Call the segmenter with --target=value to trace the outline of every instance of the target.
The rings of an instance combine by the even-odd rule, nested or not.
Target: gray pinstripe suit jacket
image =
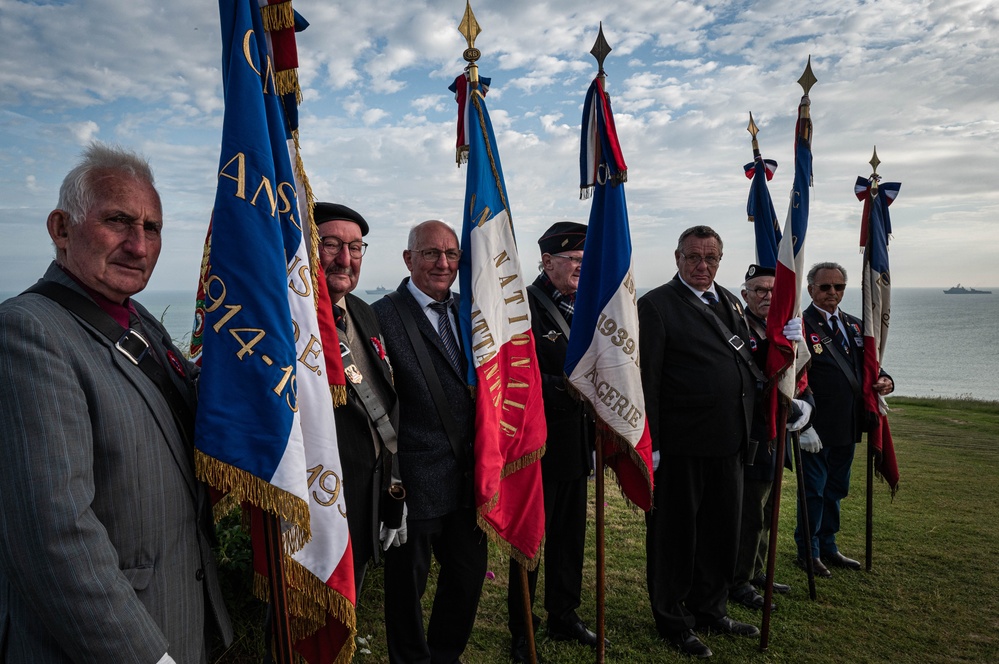
[[[0,661],[41,663],[77,661],[154,663],[167,651],[179,663],[205,662],[205,626],[215,622],[227,643],[233,635],[219,591],[203,488],[194,478],[192,451],[174,420],[166,401],[151,380],[91,327],[45,296],[28,293],[0,304],[0,438],[4,449],[0,468]],[[194,406],[194,365],[187,364],[185,378],[169,367],[165,348],[182,358],[163,327],[141,307],[137,307],[145,331],[166,371]],[[83,292],[53,263],[43,277]]]

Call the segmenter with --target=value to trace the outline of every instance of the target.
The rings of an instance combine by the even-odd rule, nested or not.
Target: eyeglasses
[[[682,252],[679,252],[684,259],[687,265],[691,267],[696,267],[702,260],[708,267],[717,267],[722,257],[713,255],[703,256],[697,254],[691,255],[687,255]]]
[[[818,284],[819,290],[823,292],[827,292],[834,288],[836,292],[844,292],[846,285],[845,283],[838,283],[834,284],[828,283]]]
[[[762,299],[772,294],[774,288],[757,287],[752,289],[756,296]]]
[[[352,258],[361,258],[364,254],[368,245],[367,243],[361,241],[357,241],[346,243],[342,240],[334,236],[320,237],[320,246],[322,251],[330,255],[335,255],[339,254],[345,244],[348,248],[349,254]]]
[[[554,258],[558,258],[570,261],[573,266],[580,266],[583,259],[582,257],[578,257],[560,254],[549,254]]]
[[[454,263],[459,261],[462,254],[461,250],[457,249],[451,249],[444,251],[437,249],[424,249],[420,250],[411,250],[421,256],[426,262],[437,263],[443,254],[449,263]]]

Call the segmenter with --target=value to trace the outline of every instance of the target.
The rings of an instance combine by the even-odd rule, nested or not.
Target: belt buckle
[[[737,335],[732,335],[728,342],[736,351],[740,351],[743,347],[745,345],[743,340]]]
[[[148,341],[136,330],[128,328],[115,344],[115,348],[129,359],[133,364],[138,365],[149,351],[150,345]],[[136,347],[141,345],[141,349]]]

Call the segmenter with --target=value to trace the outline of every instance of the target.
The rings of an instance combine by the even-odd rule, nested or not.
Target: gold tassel
[[[264,30],[268,32],[273,32],[294,27],[294,13],[291,1],[290,0],[278,4],[268,5],[261,7],[261,14]]]
[[[302,102],[302,93],[300,88],[297,69],[288,69],[276,72],[275,77],[276,85],[278,94],[282,96],[291,93],[295,93],[296,97],[296,102],[300,105]]]

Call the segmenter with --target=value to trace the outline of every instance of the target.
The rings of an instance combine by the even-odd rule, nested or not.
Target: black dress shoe
[[[511,646],[510,655],[511,661],[520,664],[524,664],[530,661],[530,651],[527,638],[523,636],[513,636]],[[540,655],[535,650],[536,660],[537,664],[542,664],[543,661]]]
[[[557,641],[575,641],[579,644],[596,648],[597,642],[597,635],[586,627],[582,620],[578,618],[573,622],[567,624],[555,621],[549,618],[547,632],[550,639]],[[609,641],[605,639],[605,647],[610,645]]]
[[[813,572],[816,577],[821,577],[828,578],[832,576],[832,574],[828,568],[824,565],[821,559],[817,558],[812,558]],[[795,563],[800,569],[808,571],[805,560],[798,558]]]
[[[684,655],[699,658],[708,658],[713,655],[712,651],[690,630],[681,630],[683,631],[664,634],[661,637],[674,648]]]
[[[792,588],[789,585],[776,582],[773,583],[773,592],[780,594],[788,594]],[[751,583],[762,591],[766,585],[766,575],[759,575],[752,580]]]
[[[821,557],[831,566],[841,567],[853,570],[861,570],[861,562],[849,558],[837,551],[837,552],[829,554],[825,554]]]
[[[737,621],[726,615],[708,624],[696,628],[699,632],[708,633],[715,632],[730,635],[751,637],[760,635],[759,629],[753,625]]]
[[[760,594],[751,586],[739,592],[732,592],[729,596],[729,600],[737,603],[751,610],[762,610],[765,605],[765,598]],[[771,610],[776,610],[775,605],[771,604]]]

